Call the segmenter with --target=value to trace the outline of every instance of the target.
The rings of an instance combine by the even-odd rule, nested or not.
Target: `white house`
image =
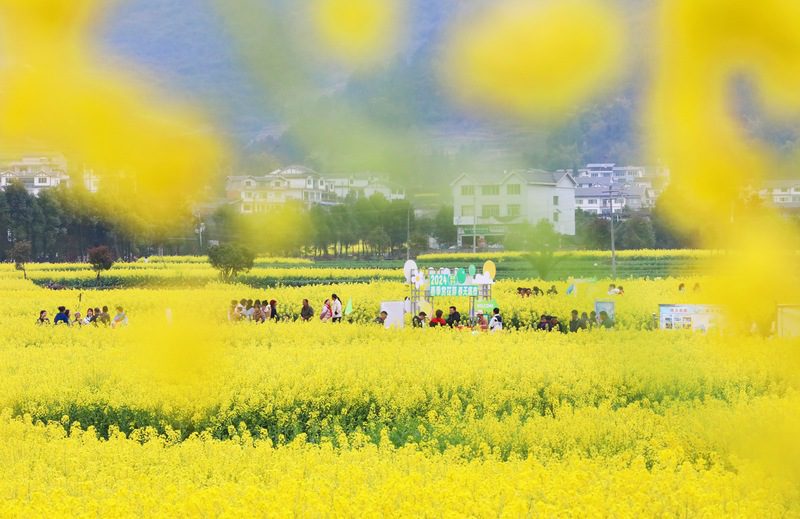
[[[780,209],[791,210],[795,210],[800,209],[800,178],[796,179],[772,180],[765,182],[764,186],[757,194],[766,202]]]
[[[393,201],[406,199],[406,194],[405,189],[378,176],[374,175],[355,175],[346,177],[334,177],[326,179],[327,185],[332,186],[332,190],[339,199],[344,199],[351,195],[357,198],[369,198],[375,194],[381,194],[388,200]]]
[[[479,241],[498,242],[508,231],[509,226],[526,222],[534,224],[542,220],[550,221],[560,234],[575,235],[575,195],[576,183],[571,174],[564,172],[554,172],[532,169],[507,172],[498,177],[477,178],[463,174],[451,184],[454,201],[454,224],[457,228],[459,245],[472,242],[474,235]]]
[[[0,189],[4,190],[8,186],[15,182],[20,182],[30,194],[37,196],[42,190],[69,183],[70,178],[67,172],[67,160],[61,156],[28,156],[18,160],[8,161],[0,163]]]
[[[288,202],[299,202],[307,205],[335,203],[336,199],[333,189],[320,174],[308,168],[301,166],[291,166],[260,176],[231,176],[227,178],[226,192],[229,202],[235,205],[240,213],[246,214],[265,212],[269,207],[284,204]]]
[[[586,187],[579,187],[575,193],[576,208],[586,212],[602,216],[609,216],[620,212],[627,208],[634,211],[653,208],[656,200],[654,189],[645,187],[625,185],[610,184],[606,186]]]

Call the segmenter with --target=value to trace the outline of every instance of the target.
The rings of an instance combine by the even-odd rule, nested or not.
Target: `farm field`
[[[42,286],[53,283],[70,288],[201,287],[217,278],[217,273],[209,266],[205,257],[188,257],[155,256],[128,263],[119,263],[98,281],[88,265],[81,263],[45,263],[31,264],[28,270],[30,279]],[[278,285],[295,286],[380,280],[402,280],[402,260],[308,259],[263,257],[256,259],[254,269],[239,277],[239,282],[261,288]],[[700,275],[709,261],[719,254],[713,251],[619,251],[618,256],[618,277],[632,279],[678,276],[689,277]],[[488,258],[496,262],[499,277],[503,279],[529,279],[537,277],[537,273],[518,252],[483,253],[427,254],[419,257],[420,267],[468,263],[483,264]],[[559,259],[549,276],[551,280],[564,281],[570,278],[605,278],[611,274],[611,253],[597,251],[576,251],[557,255]]]
[[[400,271],[370,283],[351,283],[346,272],[328,269],[332,285],[256,288],[248,284],[224,285],[210,279],[187,288],[167,287],[96,290],[47,290],[24,278],[8,264],[0,268],[0,435],[0,516],[78,515],[83,516],[311,515],[424,516],[436,509],[446,516],[551,516],[570,510],[570,515],[791,517],[800,515],[800,490],[796,485],[800,454],[793,440],[800,434],[800,357],[796,340],[652,330],[658,303],[704,303],[703,292],[678,292],[678,284],[706,283],[705,278],[626,279],[624,296],[617,297],[617,328],[570,334],[538,332],[529,328],[543,312],[566,317],[572,308],[589,311],[595,299],[606,298],[607,280],[578,283],[575,295],[566,296],[567,282],[555,282],[559,295],[520,299],[516,286],[550,286],[539,280],[499,280],[493,293],[510,326],[500,334],[444,329],[386,330],[372,323],[381,301],[402,299],[408,292]],[[38,310],[120,304],[131,320],[126,328],[35,326]],[[242,297],[275,299],[288,321],[263,324],[227,322],[227,304]],[[346,323],[295,322],[303,297],[316,307],[334,290],[354,307]],[[43,272],[82,273],[77,266],[29,265],[29,278]],[[169,265],[136,264],[127,270],[148,276],[171,269]],[[310,267],[300,263],[280,267],[301,277]],[[200,262],[182,261],[181,272],[207,269]],[[466,301],[454,297],[439,304],[466,307]]]

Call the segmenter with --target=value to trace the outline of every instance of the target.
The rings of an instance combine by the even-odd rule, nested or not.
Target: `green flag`
[[[353,310],[352,299],[348,299],[348,301],[344,311],[344,315],[348,315],[352,314]]]

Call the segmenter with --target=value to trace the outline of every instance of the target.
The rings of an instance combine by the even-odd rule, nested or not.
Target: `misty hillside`
[[[633,63],[630,74],[612,91],[589,106],[577,107],[573,115],[552,128],[529,124],[476,120],[452,105],[442,91],[436,75],[439,38],[462,3],[458,0],[410,0],[412,17],[410,36],[402,53],[382,64],[374,73],[351,77],[334,74],[321,77],[319,96],[325,103],[317,106],[319,99],[307,100],[312,110],[338,103],[364,108],[374,120],[393,122],[413,115],[413,131],[424,135],[428,148],[417,152],[458,156],[464,150],[482,155],[499,169],[518,166],[571,167],[592,161],[641,162],[641,134],[638,123],[646,80],[643,53],[652,46],[647,25],[651,0],[623,0],[631,29]],[[237,46],[248,37],[234,38],[211,0],[137,0],[115,4],[100,35],[113,59],[121,58],[141,66],[154,84],[181,98],[195,99],[214,115],[218,123],[247,154],[267,153],[283,162],[304,162],[317,167],[331,166],[318,160],[331,151],[306,150],[293,139],[291,126],[266,101],[263,89],[246,65]],[[752,114],[756,108],[749,107],[742,120],[781,147],[793,147],[797,135],[791,128],[770,126]],[[463,163],[453,167],[463,169]]]

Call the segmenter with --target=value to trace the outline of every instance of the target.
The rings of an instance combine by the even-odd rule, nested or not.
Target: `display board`
[[[705,331],[719,326],[722,313],[719,307],[708,305],[672,304],[663,304],[659,306],[659,328],[667,330],[684,330]]]
[[[405,325],[405,301],[392,301],[388,302],[382,302],[380,310],[382,311],[386,311],[388,315],[384,324],[385,328],[397,328],[402,329]]]
[[[800,305],[782,305],[778,307],[777,318],[777,331],[779,336],[787,338],[796,338],[800,337]]]
[[[599,323],[599,316],[602,311],[606,312],[612,321],[616,321],[615,314],[615,302],[611,301],[595,301],[595,311]]]

